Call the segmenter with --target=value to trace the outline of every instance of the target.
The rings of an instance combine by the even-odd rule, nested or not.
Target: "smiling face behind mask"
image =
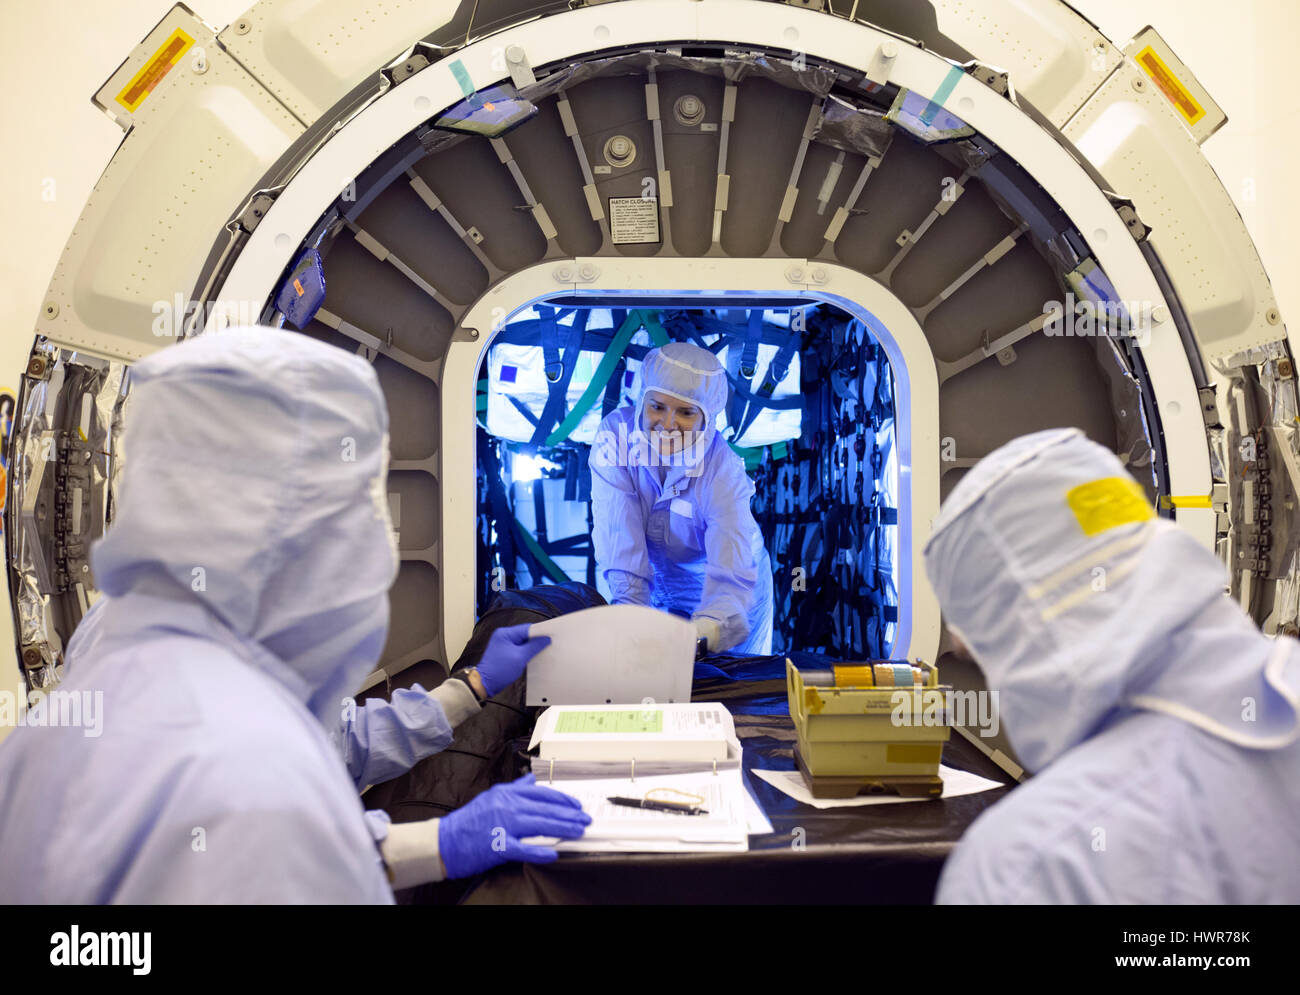
[[[645,396],[642,427],[650,436],[652,443],[663,456],[670,456],[693,444],[694,436],[704,428],[704,413],[697,404],[684,401],[656,390],[647,390]]]
[[[716,430],[715,425],[728,399],[728,385],[725,370],[709,350],[690,343],[670,342],[647,353],[640,374],[640,385],[635,423],[645,435],[659,459],[668,458],[675,466],[679,461],[688,466],[696,466],[709,450]]]

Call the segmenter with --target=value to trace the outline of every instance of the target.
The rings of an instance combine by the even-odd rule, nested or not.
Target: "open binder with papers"
[[[746,788],[741,771],[741,749],[730,713],[719,703],[704,704],[553,706],[540,716],[530,748],[539,750],[531,766],[539,784],[548,785],[576,797],[593,820],[581,839],[555,842],[557,850],[585,852],[687,852],[747,850],[748,835],[772,832],[771,825]],[[613,798],[684,804],[700,809],[699,814],[634,807],[609,801]]]

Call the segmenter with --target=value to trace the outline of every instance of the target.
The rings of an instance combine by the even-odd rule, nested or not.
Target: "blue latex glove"
[[[550,836],[568,839],[580,837],[591,820],[575,798],[535,783],[534,775],[530,773],[514,782],[496,785],[441,819],[438,826],[439,851],[449,879],[464,878],[512,860],[534,863],[548,863],[557,859],[557,851],[551,847],[523,845],[520,837]]]
[[[476,668],[488,697],[492,697],[522,676],[530,659],[551,643],[550,636],[529,637],[530,624],[524,624],[501,628],[494,631],[480,661]]]

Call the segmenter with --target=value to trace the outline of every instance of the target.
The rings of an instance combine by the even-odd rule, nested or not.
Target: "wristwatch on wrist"
[[[469,678],[471,674],[476,672],[476,668],[472,667],[462,671],[455,676],[469,687],[477,702],[481,703],[486,700],[486,695],[480,696],[476,690],[473,683]]]

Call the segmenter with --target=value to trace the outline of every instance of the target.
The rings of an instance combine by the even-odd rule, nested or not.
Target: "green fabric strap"
[[[668,343],[671,339],[658,320],[657,314],[649,311],[640,312],[642,320],[655,346],[660,347]]]
[[[545,552],[530,533],[518,520],[512,516],[512,523],[517,534],[554,582],[563,583],[570,581],[568,576]],[[541,579],[535,578],[534,583]]]
[[[761,464],[763,456],[763,447],[751,448],[740,447],[731,442],[727,442],[733,451],[743,459],[747,472],[751,472]]]
[[[586,389],[573,408],[550,435],[545,439],[545,446],[552,447],[565,440],[574,431],[595,401],[603,395],[604,390],[631,338],[643,323],[643,312],[634,309],[628,315],[623,324],[616,333],[595,371]]]

